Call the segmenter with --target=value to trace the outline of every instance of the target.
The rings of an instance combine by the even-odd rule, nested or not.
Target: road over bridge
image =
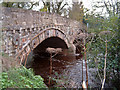
[[[2,48],[5,53],[9,54],[9,56],[16,56],[16,58],[20,59],[21,62],[26,59],[30,52],[37,48],[39,48],[40,51],[46,51],[44,50],[48,47],[57,48],[67,49],[72,52],[75,53],[76,49],[75,45],[73,43],[77,35],[81,33],[85,30],[83,24],[80,23],[76,21],[66,18],[63,17],[57,14],[50,14],[45,12],[41,12],[29,10],[27,10],[16,8],[8,8],[2,7],[1,9],[2,15],[0,21],[1,19],[2,25]]]

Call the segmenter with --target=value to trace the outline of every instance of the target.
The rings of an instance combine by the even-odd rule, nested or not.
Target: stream
[[[41,75],[44,79],[45,84],[50,87],[56,87],[73,88],[82,88],[82,56],[77,56],[72,54],[66,55],[58,55],[60,54],[56,55],[53,59],[52,57],[52,72],[51,77],[52,79],[50,85],[48,83],[50,76],[49,77],[50,73],[49,74],[50,66],[50,58],[46,56],[40,56],[38,55],[34,57],[34,60],[32,64],[31,69],[32,67],[36,75]],[[96,69],[88,69],[88,81],[89,87],[100,87],[100,80],[95,79],[94,74],[95,72],[96,74]],[[84,59],[83,61],[83,80],[86,81],[86,72]]]

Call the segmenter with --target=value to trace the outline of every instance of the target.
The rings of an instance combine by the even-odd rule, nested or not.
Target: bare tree
[[[96,3],[92,6],[96,8],[94,9],[98,8],[101,8],[102,10],[101,14],[102,12],[103,14],[103,10],[106,10],[107,14],[111,16],[112,15],[114,15],[119,14],[120,16],[120,1],[118,0],[107,0],[109,1],[102,0],[104,1],[99,2],[101,1],[95,2],[93,3]]]
[[[44,8],[42,9],[40,10],[44,10],[45,9],[47,12],[52,13],[56,13],[61,15],[65,6],[69,4],[66,2],[64,1],[66,0],[61,0],[60,2],[57,0],[53,1],[55,2],[51,1],[46,1],[42,0],[43,4],[44,4]]]
[[[39,4],[39,2],[2,2],[2,6],[5,7],[13,7],[18,8],[31,9],[34,7],[32,6],[38,6]]]

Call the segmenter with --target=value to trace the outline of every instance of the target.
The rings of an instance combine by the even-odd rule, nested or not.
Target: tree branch
[[[107,52],[107,40],[105,41],[106,43],[106,48],[105,57],[104,70],[104,78],[102,83],[102,87],[101,90],[103,90],[105,82],[106,76],[106,64]]]

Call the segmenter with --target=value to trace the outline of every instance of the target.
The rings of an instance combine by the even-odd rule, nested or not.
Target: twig
[[[51,76],[52,70],[52,54],[50,52],[50,73],[49,71],[50,75],[49,82],[48,83],[50,87]]]
[[[52,58],[56,56],[59,52],[56,53],[52,56]]]
[[[101,90],[103,90],[105,82],[106,76],[106,64],[107,52],[107,40],[105,41],[106,43],[106,50],[105,57],[104,70],[104,78],[102,83],[102,87]]]
[[[86,52],[86,48],[84,44],[84,49],[85,61],[86,73],[86,83],[88,89],[88,76],[87,63],[87,59]]]
[[[50,53],[50,73],[49,71],[50,75],[49,82],[48,83],[50,87],[51,78],[52,68],[52,58],[58,54],[60,52],[56,52],[55,55],[52,56],[52,53]]]
[[[85,47],[86,43],[86,34],[85,34],[84,41],[84,46],[83,44],[84,48],[84,51],[85,61],[86,73],[86,83],[88,89],[88,75],[87,66],[87,62],[86,49],[86,45]],[[86,30],[88,30],[88,26],[87,29]],[[85,32],[84,30],[84,34]]]
[[[82,83],[83,81],[83,58],[82,60]]]

